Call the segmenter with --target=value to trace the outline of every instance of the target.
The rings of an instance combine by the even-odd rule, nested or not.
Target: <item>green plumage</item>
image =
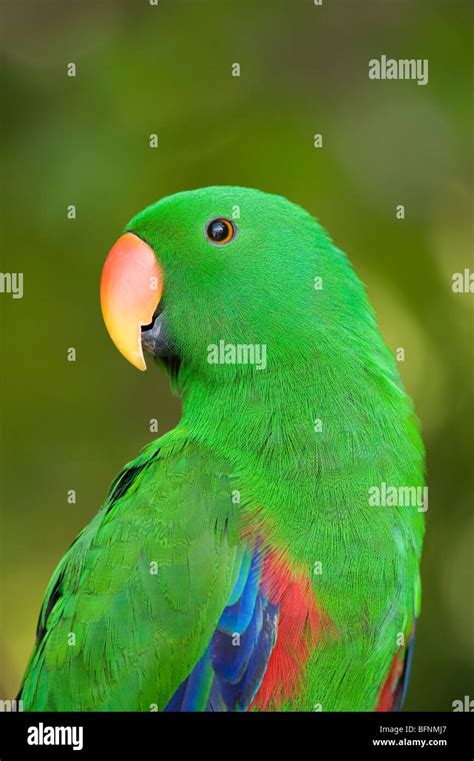
[[[373,710],[403,636],[407,642],[420,603],[418,570],[424,526],[418,507],[375,507],[369,504],[369,489],[378,485],[423,487],[423,448],[412,406],[400,382],[394,359],[382,340],[364,290],[345,256],[309,214],[282,198],[240,188],[209,188],[166,198],[138,215],[127,228],[151,245],[165,271],[164,314],[181,362],[177,372],[159,359],[183,401],[183,416],[177,428],[147,447],[119,476],[101,510],[75,541],[53,575],[42,610],[38,642],[26,672],[21,696],[28,710],[162,710],[205,651],[235,583],[246,542],[242,527],[262,529],[265,544],[285,555],[291,567],[310,578],[316,602],[329,622],[308,658],[298,692],[281,707],[285,710]],[[266,344],[268,367],[208,364],[209,346],[223,341],[234,344]],[[227,247],[210,246],[204,232],[207,221],[220,216],[235,219],[239,235]]]

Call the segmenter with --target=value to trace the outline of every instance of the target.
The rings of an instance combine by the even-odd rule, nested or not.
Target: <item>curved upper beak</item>
[[[112,340],[124,357],[140,370],[146,369],[141,340],[141,327],[151,323],[156,309],[161,299],[163,288],[163,271],[152,248],[133,233],[126,233],[119,238],[110,251],[103,266],[100,289],[101,308],[105,324]]]

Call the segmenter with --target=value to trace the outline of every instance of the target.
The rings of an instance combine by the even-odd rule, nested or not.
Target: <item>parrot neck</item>
[[[306,470],[310,464],[313,478],[318,465],[331,463],[333,468],[345,464],[346,459],[353,465],[358,456],[353,444],[359,435],[364,437],[363,457],[376,445],[378,435],[393,426],[393,408],[411,407],[393,366],[379,367],[371,378],[365,367],[334,361],[330,363],[317,363],[300,369],[289,367],[256,374],[253,382],[246,378],[222,384],[194,380],[183,390],[183,416],[178,428],[187,435],[239,462],[245,457],[256,467],[260,466],[273,477],[287,479],[291,472]]]
[[[226,452],[253,453],[259,457],[266,456],[261,447],[283,446],[294,438],[314,449],[313,413],[317,412],[312,391],[314,384],[305,379],[305,386],[301,386],[289,371],[267,379],[260,379],[254,384],[236,382],[218,386],[196,383],[183,399],[183,425],[210,444],[225,445]]]
[[[294,368],[272,369],[256,377],[254,383],[247,379],[219,385],[194,379],[183,392],[183,416],[175,432],[181,437],[206,448],[236,475],[236,489],[245,491],[245,498],[281,529],[281,536],[305,553],[306,531],[314,531],[315,514],[323,521],[334,521],[334,511],[352,515],[358,511],[366,511],[368,520],[383,520],[381,511],[376,518],[367,500],[371,485],[400,476],[399,463],[413,463],[403,477],[420,483],[423,451],[409,399],[401,386],[393,359],[387,350],[377,363],[369,366],[359,360],[349,363],[332,358],[332,362],[314,364],[301,370]]]
[[[356,281],[353,292],[361,308],[355,309],[349,330],[341,319],[323,330],[309,329],[305,322],[291,344],[277,340],[256,344],[227,343],[223,340],[207,346],[207,356],[194,365],[183,361],[175,372],[167,368],[175,388],[183,398],[183,425],[190,435],[236,460],[248,459],[254,469],[261,468],[279,482],[308,468],[308,478],[315,478],[316,471],[329,464],[331,468],[354,464],[354,441],[364,436],[363,457],[377,445],[377,435],[384,437],[387,425],[390,429],[407,403],[393,356],[383,341],[362,289]],[[255,349],[247,364],[239,360],[238,349]],[[273,348],[266,352],[267,343]]]

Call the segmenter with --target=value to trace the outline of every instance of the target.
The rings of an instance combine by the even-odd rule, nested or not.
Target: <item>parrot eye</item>
[[[208,223],[206,230],[206,234],[209,241],[215,244],[222,245],[229,243],[234,239],[236,232],[236,228],[232,221],[224,218],[217,218]]]

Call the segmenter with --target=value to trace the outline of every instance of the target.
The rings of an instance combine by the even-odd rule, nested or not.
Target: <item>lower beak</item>
[[[124,357],[140,370],[146,369],[141,340],[141,327],[151,324],[156,309],[161,299],[163,287],[163,271],[152,248],[133,233],[126,233],[118,239],[110,251],[103,266],[100,289],[101,308],[106,327],[113,342]]]

